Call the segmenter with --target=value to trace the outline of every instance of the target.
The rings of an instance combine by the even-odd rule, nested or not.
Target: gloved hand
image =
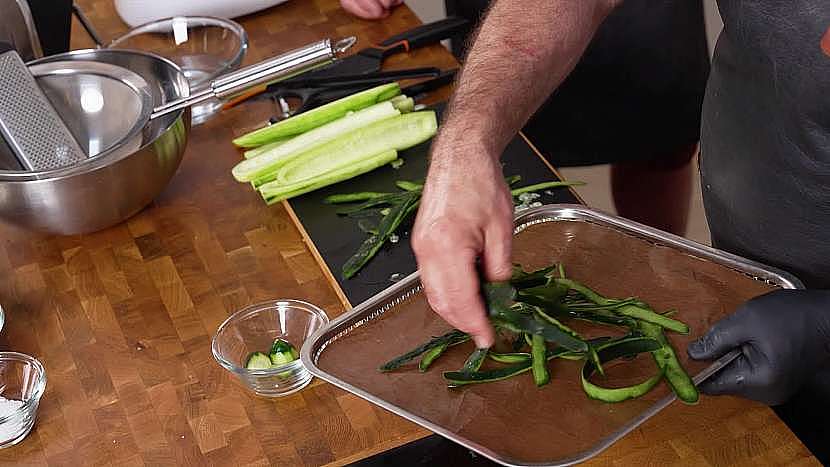
[[[830,360],[830,290],[779,290],[748,301],[733,314],[715,324],[706,335],[689,345],[688,354],[694,359],[715,359],[735,348],[741,348],[741,355],[726,367],[701,384],[700,388],[704,393],[713,395],[726,394],[737,395],[771,405],[781,404],[793,395],[801,386],[812,378],[821,365]]]

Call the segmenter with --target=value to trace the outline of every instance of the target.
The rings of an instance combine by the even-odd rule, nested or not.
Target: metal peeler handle
[[[347,50],[355,43],[356,38],[350,37],[333,43],[328,39],[319,41],[225,75],[214,80],[208,88],[189,97],[170,102],[155,109],[150,119],[152,119],[212,98],[224,98],[232,96],[255,86],[286,79],[330,63]]]

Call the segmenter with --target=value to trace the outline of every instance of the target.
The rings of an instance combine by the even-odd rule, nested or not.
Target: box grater
[[[15,160],[5,160],[0,163],[4,167],[28,171],[43,171],[72,165],[84,161],[87,156],[41,89],[15,50],[4,50],[0,44],[0,134],[5,141],[9,151],[0,151],[0,155],[13,156]]]

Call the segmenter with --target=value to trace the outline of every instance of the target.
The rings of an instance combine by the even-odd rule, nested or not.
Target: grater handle
[[[185,98],[170,102],[155,109],[152,115],[151,119],[167,114],[212,98],[225,98],[233,96],[253,87],[287,79],[333,62],[337,57],[354,44],[355,38],[348,38],[333,43],[328,38],[291,51],[286,53],[222,76],[211,82],[208,88]]]

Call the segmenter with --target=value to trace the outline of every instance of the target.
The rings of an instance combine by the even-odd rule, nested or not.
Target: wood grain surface
[[[0,347],[37,356],[46,367],[48,382],[35,430],[20,445],[0,451],[0,465],[342,465],[429,434],[425,430],[319,380],[298,394],[278,400],[256,399],[213,361],[209,342],[216,327],[230,314],[248,303],[273,298],[302,298],[323,307],[332,318],[343,312],[345,305],[284,206],[266,207],[248,185],[234,183],[228,172],[240,155],[228,144],[231,137],[263,123],[274,110],[264,103],[247,103],[194,130],[183,163],[169,186],[149,208],[122,225],[89,236],[49,237],[0,226],[0,302],[8,315]],[[730,398],[706,399],[695,408],[676,404],[594,460],[595,465],[758,465],[817,464],[768,408]],[[326,36],[357,34],[365,45],[418,24],[417,18],[404,6],[383,23],[360,22],[341,11],[336,0],[293,1],[241,20],[251,37],[248,63]],[[106,41],[126,30],[108,0],[80,0],[80,4]],[[389,67],[421,65],[452,66],[453,58],[438,46],[390,60]],[[73,49],[92,44],[74,23]]]

